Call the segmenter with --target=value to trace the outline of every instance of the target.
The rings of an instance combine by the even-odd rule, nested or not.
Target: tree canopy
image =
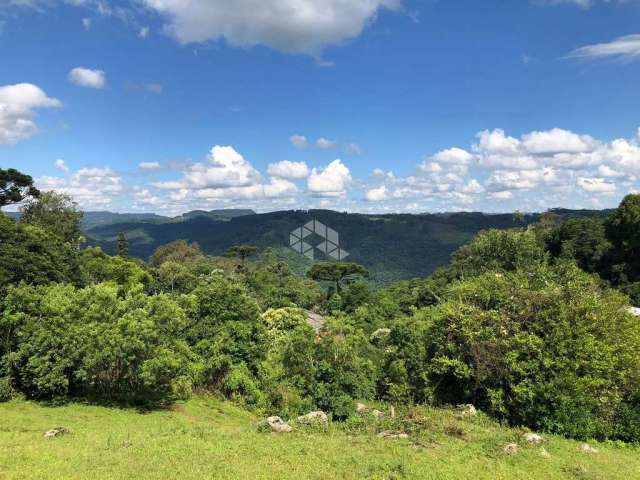
[[[39,190],[34,186],[32,177],[22,173],[15,169],[10,168],[6,170],[0,168],[0,208],[7,205],[19,203],[29,198],[37,198],[40,194]]]

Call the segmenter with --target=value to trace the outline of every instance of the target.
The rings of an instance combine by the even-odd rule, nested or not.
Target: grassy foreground
[[[18,400],[0,405],[0,479],[356,479],[553,479],[640,479],[640,448],[592,443],[600,452],[590,454],[579,451],[580,443],[548,435],[543,446],[526,445],[521,439],[522,431],[501,427],[482,415],[461,419],[446,410],[424,410],[424,416],[415,419],[423,427],[407,439],[380,439],[375,435],[376,427],[360,433],[346,432],[343,427],[332,426],[325,433],[296,431],[282,435],[258,433],[256,427],[258,417],[229,403],[206,397],[197,397],[170,410],[141,413],[134,410],[75,404],[54,407]],[[45,431],[58,426],[69,428],[71,434],[47,440],[42,437]],[[502,450],[506,443],[520,442],[520,452],[514,455],[506,455]]]

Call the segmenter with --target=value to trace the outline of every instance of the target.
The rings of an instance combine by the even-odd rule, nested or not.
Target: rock
[[[636,307],[629,307],[628,311],[632,314],[640,317],[640,308]]]
[[[584,443],[580,445],[580,451],[584,452],[585,453],[593,454],[598,453],[598,450],[590,445],[586,443]]]
[[[370,408],[366,405],[362,403],[357,403],[356,408],[357,412],[360,413],[366,413],[369,409]]]
[[[477,410],[474,405],[470,404],[466,404],[462,405],[458,405],[457,408],[458,409],[461,416],[473,416],[477,415]]]
[[[57,437],[62,436],[69,433],[68,429],[64,427],[56,427],[56,428],[49,430],[43,434],[45,439],[49,439]]]
[[[384,431],[378,434],[379,439],[380,438],[389,439],[405,439],[409,437],[408,434],[402,432],[388,431]]]
[[[280,417],[276,416],[269,417],[259,425],[259,428],[264,429],[268,429],[276,433],[289,433],[292,431],[292,427],[287,423],[283,421]]]
[[[518,453],[518,445],[514,443],[509,443],[511,444],[507,444],[503,449],[503,452],[509,455],[515,454]]]
[[[297,418],[297,422],[307,425],[324,425],[324,426],[328,425],[328,417],[326,413],[322,411],[314,411],[302,416]]]
[[[371,411],[371,414],[378,419],[382,419],[385,415],[384,412],[383,412],[379,410],[375,409]]]
[[[523,438],[527,443],[534,444],[540,444],[544,442],[544,438],[541,436],[537,434],[529,432],[523,434]]]
[[[390,416],[392,419],[396,417],[395,407],[393,406],[391,406],[390,409]]]
[[[540,456],[544,458],[551,458],[551,455],[545,450],[547,449],[541,448],[540,452]]]

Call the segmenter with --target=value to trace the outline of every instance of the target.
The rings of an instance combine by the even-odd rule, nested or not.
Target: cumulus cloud
[[[578,177],[577,182],[578,186],[587,192],[594,193],[611,194],[616,192],[616,184],[609,182],[602,178],[596,178]]]
[[[316,140],[316,145],[318,148],[326,150],[335,148],[336,146],[336,142],[332,140],[324,138],[320,138]]]
[[[299,179],[308,177],[310,172],[306,162],[294,162],[285,160],[283,161],[271,164],[268,167],[267,173],[274,177],[282,178]]]
[[[344,165],[340,159],[336,159],[325,168],[321,170],[313,169],[307,181],[308,189],[314,195],[326,197],[337,197],[345,195],[352,181],[352,178],[349,169]]]
[[[374,20],[381,9],[398,9],[401,4],[401,0],[262,0],[258,3],[254,0],[142,0],[147,8],[158,13],[167,20],[166,31],[181,43],[205,42],[223,39],[232,46],[245,47],[263,45],[285,52],[318,55],[324,47],[339,45],[360,35],[366,26]]]
[[[106,85],[106,75],[104,71],[85,68],[83,67],[75,67],[69,74],[70,81],[77,85],[84,87],[98,89],[103,89]]]
[[[158,162],[142,162],[138,164],[138,168],[145,170],[151,170],[158,169],[162,168],[160,163]]]
[[[53,177],[48,176],[36,178],[35,182],[37,187],[42,190],[52,190],[70,195],[76,201],[84,208],[103,208],[109,206],[112,202],[114,198],[122,193],[124,189],[121,176],[117,174],[106,166],[105,168],[84,168],[76,172],[67,178]]]
[[[308,147],[309,143],[306,137],[301,135],[294,135],[290,137],[290,141],[293,146],[299,149],[303,149]]]
[[[440,152],[431,157],[431,161],[438,163],[445,163],[466,165],[470,164],[473,159],[473,155],[465,150],[455,147]]]
[[[210,150],[207,163],[198,163],[184,167],[181,180],[175,181],[153,182],[153,186],[161,190],[171,190],[170,197],[173,201],[183,201],[189,199],[218,200],[276,198],[291,197],[299,191],[296,185],[284,178],[272,177],[268,183],[263,183],[261,174],[238,152],[232,146],[221,146],[217,145]]]
[[[69,172],[69,169],[63,159],[57,159],[55,162],[55,166],[59,169],[67,173]]]
[[[13,144],[31,137],[37,133],[39,129],[35,121],[36,114],[35,110],[39,108],[53,108],[62,106],[60,101],[54,98],[50,98],[42,89],[35,85],[26,83],[12,85],[0,86],[0,144]]]
[[[384,185],[377,188],[369,189],[366,193],[366,197],[367,201],[373,202],[385,200],[387,197],[387,189]]]
[[[623,60],[635,60],[640,59],[640,34],[632,34],[617,38],[610,42],[594,44],[581,47],[574,50],[568,55],[568,58],[591,59],[617,58]]]

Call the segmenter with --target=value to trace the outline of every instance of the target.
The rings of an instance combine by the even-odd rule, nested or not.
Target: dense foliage
[[[0,214],[0,401],[19,393],[37,399],[77,396],[94,400],[157,404],[188,397],[194,388],[210,391],[266,413],[289,417],[315,409],[323,409],[338,419],[350,418],[358,400],[437,404],[472,403],[489,414],[510,423],[580,438],[598,437],[640,442],[640,321],[630,313],[627,292],[638,280],[638,197],[629,197],[607,220],[588,218],[563,221],[550,214],[534,225],[482,232],[453,255],[450,264],[427,278],[401,282],[376,291],[366,280],[367,270],[355,263],[290,264],[274,249],[257,253],[252,245],[240,245],[221,258],[205,255],[198,245],[179,240],[159,248],[148,263],[128,258],[122,234],[120,256],[109,256],[99,248],[81,248],[73,229],[60,230],[58,219],[77,219],[67,198],[44,195],[20,223]]]

